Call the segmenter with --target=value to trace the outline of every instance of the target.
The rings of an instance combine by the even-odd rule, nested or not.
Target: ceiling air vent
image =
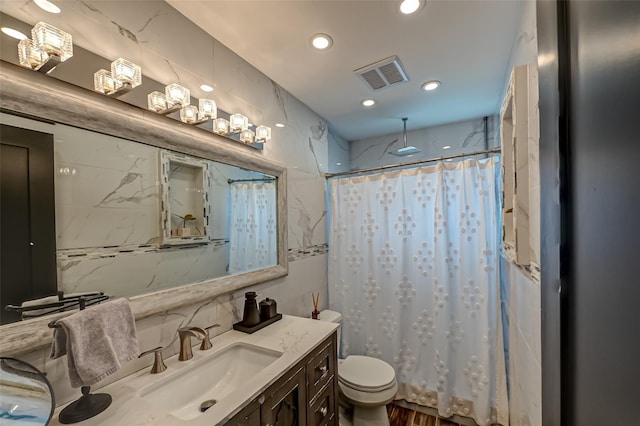
[[[358,69],[354,71],[373,91],[377,90],[399,83],[408,81],[407,75],[402,66],[398,57],[396,55],[382,60]]]

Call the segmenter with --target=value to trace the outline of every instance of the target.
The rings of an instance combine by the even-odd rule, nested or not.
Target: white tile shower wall
[[[109,59],[124,57],[142,65],[144,75],[166,84],[178,82],[192,89],[194,95],[201,95],[197,89],[203,81],[215,87],[214,98],[225,111],[243,113],[256,123],[272,125],[273,139],[264,146],[263,154],[267,158],[288,166],[288,214],[289,248],[304,251],[304,247],[326,244],[325,225],[325,183],[323,175],[328,169],[328,130],[324,120],[266,76],[187,20],[163,1],[129,2],[125,8],[118,2],[79,1],[66,3],[64,15],[47,15],[47,22],[73,33],[75,44]],[[226,296],[152,316],[137,323],[141,349],[170,345],[164,352],[167,357],[176,353],[176,329],[186,325],[206,326],[214,322],[222,323],[219,333],[230,329],[232,322],[239,319],[234,313],[236,304],[240,304],[245,290],[256,290],[262,295],[276,298],[280,312],[307,316],[311,311],[311,292],[321,292],[321,307],[325,307],[326,291],[326,255],[316,255],[289,262],[289,276]],[[66,373],[66,359],[47,361],[48,349],[41,349],[20,358],[37,361],[36,366],[47,371],[54,387],[57,404],[63,404],[79,396],[79,390],[70,389]],[[133,361],[121,371],[100,383],[98,388],[132,372],[151,365],[151,359]],[[30,2],[17,12],[15,17],[31,24],[38,20],[39,10]],[[79,25],[71,29],[64,21],[66,16],[80,16]],[[133,90],[128,96],[142,98],[147,96]],[[285,128],[273,127],[276,122],[285,123]]]
[[[540,283],[535,282],[515,266],[501,257],[504,274],[503,279],[506,292],[505,297],[505,308],[508,320],[507,324],[509,368],[508,380],[509,386],[510,424],[514,426],[542,426],[541,395],[541,299]],[[513,66],[537,63],[536,5],[534,0],[526,0],[523,5],[523,10],[518,36],[514,41],[511,56],[505,74],[505,91],[509,74]],[[534,175],[531,182],[530,195],[530,204],[539,206],[539,184],[538,175]],[[539,246],[539,232],[529,236]],[[531,229],[539,228],[539,223],[531,223]],[[540,216],[535,214],[530,216],[535,220]],[[530,157],[530,161],[537,162],[537,158]]]
[[[401,132],[384,136],[353,141],[350,145],[350,169],[358,169],[395,164],[399,164],[416,161],[483,150],[485,146],[484,125],[483,118],[470,120],[425,128],[407,132],[407,144],[418,148],[422,151],[417,154],[405,157],[397,157],[389,153],[403,147],[403,136]],[[495,126],[497,122],[496,117],[492,116],[488,118],[488,142],[489,148],[495,146]],[[451,148],[442,149],[447,146]]]

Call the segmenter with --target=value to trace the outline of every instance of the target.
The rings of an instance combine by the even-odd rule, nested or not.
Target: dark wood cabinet
[[[335,332],[323,341],[308,355],[289,370],[264,392],[243,409],[225,424],[235,426],[338,426],[337,403],[337,336]]]

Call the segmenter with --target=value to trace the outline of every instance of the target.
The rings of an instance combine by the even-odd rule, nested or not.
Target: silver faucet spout
[[[195,337],[202,341],[208,338],[208,333],[203,329],[199,327],[186,327],[184,328],[180,328],[178,331],[180,343],[180,350],[179,361],[185,361],[191,359],[193,356],[191,344],[191,337]]]

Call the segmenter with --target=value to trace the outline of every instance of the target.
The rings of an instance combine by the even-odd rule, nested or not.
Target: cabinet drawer
[[[337,415],[335,412],[335,403],[334,382],[335,378],[329,381],[312,404],[309,410],[309,426],[316,426],[337,425]]]
[[[307,373],[308,393],[311,401],[329,381],[333,377],[336,375],[336,349],[334,341],[336,339],[332,339],[329,343],[317,352],[316,356],[311,359],[307,365]]]

